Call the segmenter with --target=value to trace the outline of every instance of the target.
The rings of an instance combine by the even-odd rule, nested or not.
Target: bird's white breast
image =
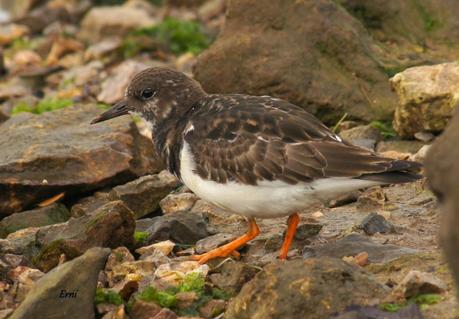
[[[280,181],[263,181],[255,185],[246,185],[232,181],[223,184],[201,178],[195,171],[195,163],[188,145],[185,141],[180,156],[180,169],[182,182],[201,198],[230,211],[237,214],[249,217],[270,218],[286,216],[306,208],[310,205],[332,199],[344,193],[358,189],[380,184],[376,182],[347,178],[328,178],[315,181],[311,183],[300,183],[293,185]]]

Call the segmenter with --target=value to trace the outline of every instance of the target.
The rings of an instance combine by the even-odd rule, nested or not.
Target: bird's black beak
[[[129,113],[128,104],[126,99],[121,100],[115,104],[109,109],[95,118],[91,121],[91,124],[93,124],[111,119],[120,116],[125,115]]]

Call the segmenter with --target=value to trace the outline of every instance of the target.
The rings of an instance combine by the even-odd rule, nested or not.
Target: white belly
[[[195,163],[190,153],[188,145],[185,141],[180,156],[180,164],[181,178],[184,184],[198,196],[233,213],[248,217],[269,218],[286,216],[304,209],[313,204],[326,201],[350,191],[381,184],[377,182],[346,178],[329,178],[307,183],[300,183],[293,185],[278,181],[263,181],[256,185],[245,185],[235,182],[229,182],[222,184],[202,179],[195,171]]]

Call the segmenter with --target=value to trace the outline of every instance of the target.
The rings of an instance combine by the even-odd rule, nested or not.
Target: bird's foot
[[[254,219],[249,219],[249,227],[248,232],[240,237],[229,243],[203,254],[199,255],[195,255],[191,256],[191,259],[199,262],[199,264],[203,264],[212,259],[220,257],[227,257],[232,254],[237,256],[241,256],[237,251],[238,247],[239,248],[249,241],[255,238],[260,232],[258,227]]]

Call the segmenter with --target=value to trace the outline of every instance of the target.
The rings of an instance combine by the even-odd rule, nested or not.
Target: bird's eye
[[[145,100],[147,100],[154,96],[154,93],[152,89],[148,88],[144,89],[141,93],[142,98]]]

